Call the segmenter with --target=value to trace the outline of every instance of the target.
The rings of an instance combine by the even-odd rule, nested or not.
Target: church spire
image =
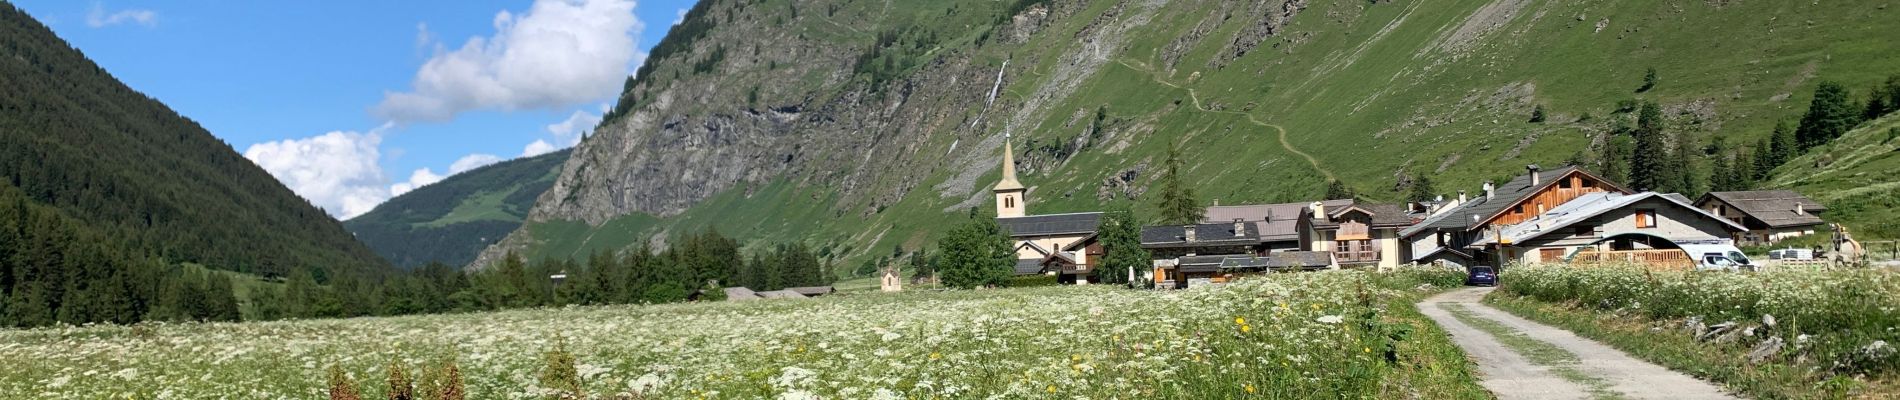
[[[1018,180],[1016,174],[1015,166],[1013,160],[1013,152],[1010,143],[1010,136],[1006,131],[1002,163],[1002,177],[999,183],[994,187],[993,191],[999,192],[1010,191],[1019,191],[1025,189]]]

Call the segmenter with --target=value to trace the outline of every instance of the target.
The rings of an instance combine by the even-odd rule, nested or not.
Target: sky
[[[549,152],[576,144],[585,130],[591,130],[649,51],[692,5],[693,0],[537,0],[235,2],[215,0],[148,1],[18,0],[14,2],[125,84],[164,103],[202,126],[316,205],[342,220],[361,214],[393,196],[457,173],[503,160]]]

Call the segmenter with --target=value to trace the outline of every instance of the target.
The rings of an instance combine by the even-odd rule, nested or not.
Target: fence
[[[1585,265],[1611,263],[1632,263],[1645,265],[1654,270],[1678,271],[1692,269],[1696,263],[1685,251],[1676,249],[1661,250],[1596,251],[1592,250],[1581,251],[1572,259],[1573,263]]]

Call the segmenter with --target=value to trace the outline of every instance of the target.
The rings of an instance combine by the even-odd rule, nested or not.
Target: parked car
[[[1494,268],[1487,266],[1475,266],[1467,268],[1468,275],[1465,281],[1465,285],[1470,286],[1496,286],[1498,283],[1498,277]]]

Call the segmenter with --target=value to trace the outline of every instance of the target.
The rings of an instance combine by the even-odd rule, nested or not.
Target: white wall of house
[[[1522,263],[1552,262],[1558,260],[1544,260],[1539,250],[1549,248],[1563,249],[1565,256],[1579,247],[1604,238],[1629,233],[1639,233],[1657,236],[1674,241],[1687,240],[1730,240],[1729,228],[1719,220],[1660,198],[1650,198],[1559,229],[1532,240],[1510,246],[1516,252],[1507,252],[1508,258]],[[1657,220],[1649,227],[1638,227],[1636,214],[1640,210],[1653,210]],[[1524,223],[1539,223],[1538,219]]]
[[[1043,259],[1044,255],[1033,249],[1022,245],[1025,242],[1032,242],[1051,251],[1057,251],[1084,238],[1086,235],[1071,235],[1069,236],[1051,236],[1016,238],[1017,254],[1017,259]],[[1078,251],[1074,253],[1078,263],[1086,264],[1086,252]]]
[[[1398,237],[1397,229],[1375,229],[1374,234],[1374,243],[1381,251],[1380,269],[1391,269],[1410,261],[1405,259],[1402,244]]]

